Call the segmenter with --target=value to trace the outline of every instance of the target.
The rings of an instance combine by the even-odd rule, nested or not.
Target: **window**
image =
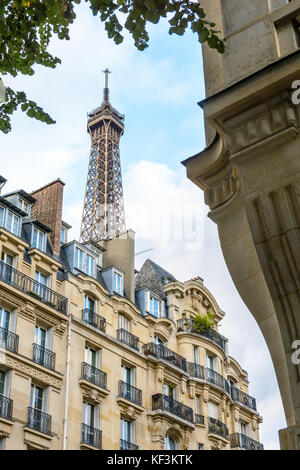
[[[5,450],[6,438],[2,437],[4,438],[0,438],[0,451],[3,450]]]
[[[84,300],[84,309],[92,312],[96,312],[96,300],[91,297],[87,295],[85,295]]]
[[[16,257],[4,251],[2,251],[1,258],[2,261],[6,264],[10,266],[14,266]]]
[[[5,372],[0,370],[0,395],[5,395]]]
[[[198,443],[198,450],[204,450],[204,444]]]
[[[168,434],[166,434],[165,439],[165,450],[176,450],[176,441]]]
[[[128,384],[129,385],[133,385],[134,379],[134,369],[122,364],[121,369],[122,377],[122,381]]]
[[[127,331],[130,331],[130,321],[124,315],[120,314],[119,313],[118,323],[118,327],[119,329],[123,329]]]
[[[21,209],[22,210],[28,215],[29,213],[29,206],[28,202],[27,202],[24,200],[20,198],[19,201],[19,206]]]
[[[121,437],[120,435],[121,440],[122,440],[129,443],[134,443],[135,441],[135,425],[134,421],[130,421],[126,419],[122,418],[121,419],[120,423],[121,425]]]
[[[151,314],[157,318],[160,317],[160,300],[159,300],[151,295],[150,296],[149,309]]]
[[[39,271],[35,272],[34,292],[34,293],[38,295],[44,299],[47,299],[48,294],[50,291],[48,290],[49,276],[48,276],[43,273]]]
[[[40,387],[32,383],[31,388],[30,403],[30,407],[40,411],[44,410],[43,409],[43,404],[44,406],[43,399],[43,389]]]
[[[122,279],[123,276],[119,273],[115,271],[113,271],[113,291],[121,295],[123,294]]]
[[[86,255],[86,266],[85,271],[88,275],[93,277],[94,275],[95,259],[91,256],[87,254]]]
[[[10,317],[10,313],[8,310],[1,308],[0,309],[0,328],[2,328],[6,330],[9,330]]]
[[[245,423],[240,421],[239,424],[239,432],[244,435],[248,437],[250,437],[250,427],[249,423]]]
[[[60,237],[60,241],[62,244],[66,243],[67,239],[67,230],[65,228],[61,228]]]
[[[210,370],[214,370],[214,357],[209,355],[207,355],[206,358],[207,368],[212,369]]]
[[[171,398],[175,399],[176,397],[176,391],[177,393],[176,385],[169,382],[165,381],[163,385],[163,394],[168,397]]]
[[[196,364],[200,364],[200,362],[199,347],[197,346],[193,346],[193,351],[194,363]]]
[[[90,427],[95,427],[95,405],[89,403],[85,401],[83,402],[82,419],[82,423]]]
[[[75,249],[75,267],[80,270],[83,271],[84,269],[84,252],[80,249],[77,246]]]
[[[163,345],[164,343],[164,342],[161,338],[156,335],[154,335],[154,344],[159,345]]]
[[[85,362],[90,365],[94,367],[98,367],[97,358],[97,352],[96,350],[91,348],[88,346],[86,346],[85,349]]]
[[[208,404],[208,416],[217,420],[218,420],[218,405],[215,403],[211,401],[209,401]]]
[[[18,236],[19,234],[19,232],[20,218],[12,212],[11,211],[7,211],[6,217],[5,228],[12,233]]]
[[[32,246],[40,250],[40,251],[44,251],[45,247],[45,233],[41,231],[34,227],[33,229],[32,236]]]
[[[195,398],[195,414],[201,415],[201,399],[200,395],[196,395]]]
[[[0,207],[0,226],[3,226],[4,222],[4,213],[5,211],[3,207],[1,205]]]

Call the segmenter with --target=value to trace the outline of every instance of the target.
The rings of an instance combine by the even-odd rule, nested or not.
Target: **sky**
[[[266,449],[279,449],[278,430],[286,426],[280,395],[269,352],[257,324],[239,296],[224,262],[219,242],[216,225],[208,218],[202,191],[187,179],[181,161],[205,148],[203,116],[197,102],[205,97],[201,47],[192,32],[181,37],[169,36],[166,21],[149,27],[150,45],[144,52],[137,51],[131,38],[126,36],[123,44],[117,46],[107,37],[99,18],[93,17],[86,4],[77,7],[77,20],[70,30],[71,41],[52,40],[50,51],[63,61],[56,69],[36,67],[34,76],[5,77],[5,84],[17,90],[23,90],[56,120],[56,124],[49,126],[29,118],[19,111],[12,118],[12,133],[5,135],[0,133],[0,174],[8,180],[4,192],[20,189],[30,192],[59,177],[65,182],[63,219],[72,226],[68,239],[79,239],[79,234],[90,146],[90,138],[86,131],[87,113],[101,104],[104,84],[103,70],[107,67],[113,72],[109,76],[110,98],[112,105],[125,115],[125,130],[120,145],[127,229],[132,228],[136,233],[136,268],[139,269],[148,257],[169,271],[181,282],[200,275],[226,315],[221,323],[220,332],[229,339],[229,352],[249,374],[251,396],[256,397],[258,409],[264,420],[260,430],[260,438]]]

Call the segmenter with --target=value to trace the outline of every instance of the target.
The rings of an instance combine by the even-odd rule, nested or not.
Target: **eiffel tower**
[[[103,101],[100,107],[97,108],[88,114],[88,118],[87,129],[91,138],[91,147],[84,203],[80,235],[81,242],[96,241],[115,237],[126,230],[123,196],[119,143],[121,137],[124,131],[124,116],[111,106],[109,99],[108,74],[112,72],[105,68],[105,87],[103,93]]]

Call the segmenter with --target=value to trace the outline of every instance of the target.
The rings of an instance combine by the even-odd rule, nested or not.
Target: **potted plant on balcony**
[[[215,319],[214,314],[210,311],[206,314],[202,314],[198,313],[193,319],[193,331],[199,334],[203,333],[207,333],[209,330],[213,329],[217,326],[217,322]]]
[[[39,299],[43,298],[40,296],[42,295],[40,295],[36,292],[32,290],[29,292],[29,293],[34,296],[38,298]]]

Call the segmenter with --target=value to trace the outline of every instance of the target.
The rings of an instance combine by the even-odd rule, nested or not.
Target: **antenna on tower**
[[[105,74],[105,86],[103,92],[103,100],[104,102],[108,102],[109,100],[109,96],[108,79],[108,74],[112,72],[107,68],[102,72]]]

